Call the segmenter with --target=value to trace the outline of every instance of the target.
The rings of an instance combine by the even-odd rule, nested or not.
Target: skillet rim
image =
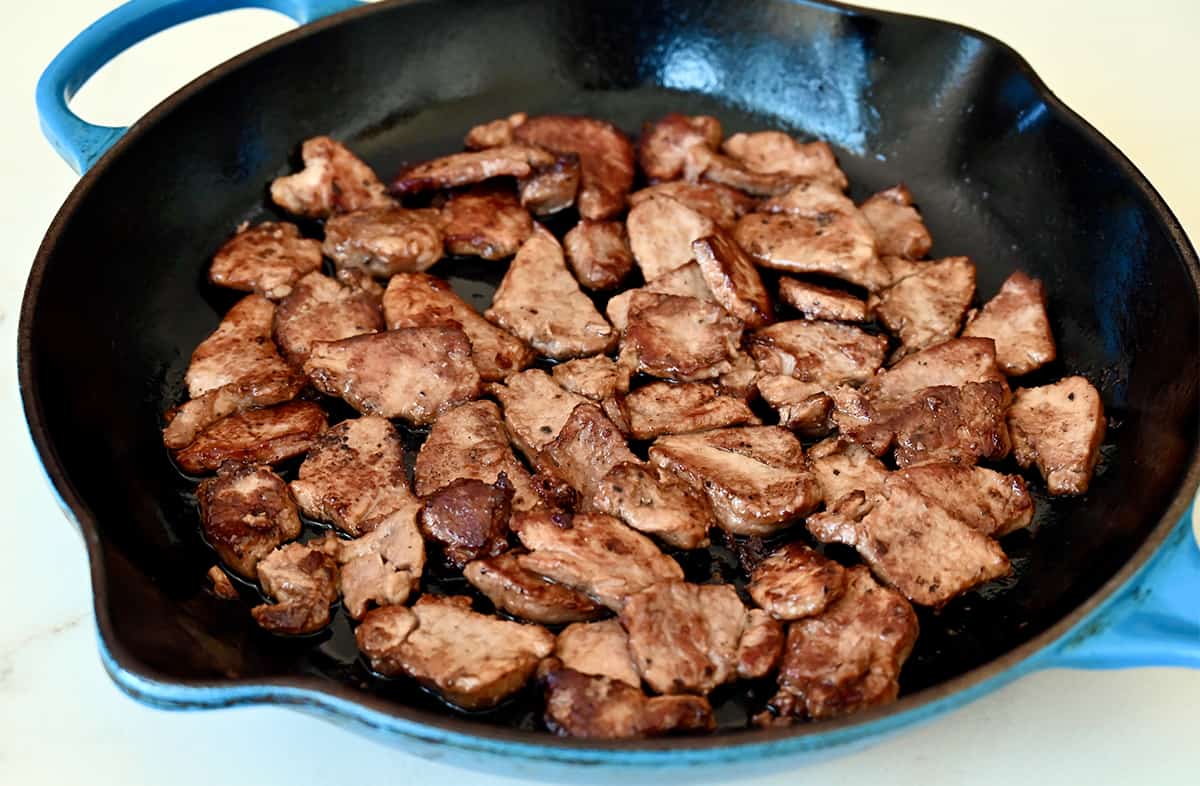
[[[167,676],[138,661],[119,641],[108,613],[108,586],[100,537],[92,514],[74,489],[48,435],[36,386],[32,350],[34,315],[45,272],[65,226],[110,165],[166,116],[196,93],[264,55],[335,26],[395,8],[439,0],[394,0],[355,7],[298,27],[239,54],[192,80],[138,119],[76,184],[51,223],[36,255],[24,290],[17,335],[18,385],[31,438],[61,509],[80,530],[88,552],[99,647],[105,669],[122,690],[144,703],[171,708],[215,708],[251,704],[292,706],[383,734],[485,754],[500,754],[559,764],[663,766],[730,761],[752,752],[775,756],[860,743],[947,711],[1037,667],[1037,661],[1081,622],[1089,619],[1119,592],[1174,535],[1200,483],[1200,447],[1187,460],[1181,484],[1160,520],[1121,568],[1083,603],[1038,635],[984,665],[886,705],[837,719],[782,728],[736,730],[717,735],[625,740],[586,740],[480,723],[469,718],[420,710],[322,678],[305,676],[261,679],[185,680]],[[1115,145],[1056,96],[1021,55],[999,39],[968,26],[920,16],[868,9],[832,0],[784,0],[796,5],[888,23],[917,23],[973,38],[1004,57],[1029,83],[1054,117],[1093,145],[1145,199],[1164,226],[1191,279],[1193,293],[1200,302],[1200,261],[1179,221],[1147,178]]]

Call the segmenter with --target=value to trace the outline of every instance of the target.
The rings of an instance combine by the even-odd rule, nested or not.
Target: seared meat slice
[[[297,370],[283,376],[268,376],[225,385],[207,392],[197,398],[191,399],[166,413],[167,426],[163,430],[164,445],[170,449],[179,449],[187,446],[205,429],[222,419],[237,412],[279,404],[291,400],[307,387],[307,379]]]
[[[514,489],[501,472],[493,485],[471,478],[460,478],[426,498],[418,519],[421,530],[425,537],[441,544],[447,561],[459,569],[472,560],[498,555],[507,549],[508,521]]]
[[[740,219],[734,230],[734,239],[759,265],[791,273],[818,274],[835,277],[870,290],[882,289],[890,283],[890,273],[876,255],[873,234],[860,215],[830,212],[814,217],[784,213],[751,213]]]
[[[442,229],[447,253],[465,256],[477,256],[489,260],[498,260],[513,256],[533,231],[533,223],[528,211],[519,203],[515,194],[509,189],[490,187],[477,187],[469,191],[451,196],[441,207]]]
[[[637,293],[669,294],[715,303],[715,299],[697,263],[693,261],[646,283],[643,287],[625,290],[612,296],[605,307],[606,314],[616,330],[623,331],[627,325],[630,304]]]
[[[1004,552],[996,542],[924,495],[910,480],[898,474],[890,474],[872,498],[866,498],[860,506],[841,505],[837,511],[828,511],[810,516],[805,524],[817,539],[826,543],[837,542],[854,547],[879,577],[915,603],[932,606],[941,606],[956,596],[978,585],[1009,574],[1011,569]]]
[[[392,190],[399,194],[407,194],[472,185],[494,178],[508,176],[522,178],[529,176],[536,168],[552,166],[555,162],[555,155],[541,147],[528,144],[507,144],[477,151],[452,154],[405,168],[396,177],[392,184]]]
[[[628,369],[624,369],[609,357],[599,355],[591,357],[578,359],[555,365],[551,372],[554,381],[567,391],[599,402],[627,392],[629,388],[629,378]]]
[[[498,609],[521,619],[546,624],[558,624],[595,619],[605,613],[605,609],[580,592],[550,581],[520,565],[519,555],[509,552],[501,555],[469,562],[463,572],[468,581],[488,598]]]
[[[757,393],[756,383],[761,374],[757,363],[752,356],[744,352],[739,352],[732,362],[732,369],[718,377],[718,387],[723,394],[737,397],[745,401],[751,401]]]
[[[273,336],[282,353],[294,367],[302,367],[316,342],[334,341],[384,330],[384,323],[380,308],[380,297],[375,284],[356,271],[343,271],[336,280],[316,272],[308,274],[295,285],[291,293],[281,301],[275,312],[273,323]]]
[[[742,334],[742,323],[715,303],[681,296],[636,292],[630,302],[627,324],[623,333],[619,363],[631,369],[657,377],[687,381],[715,378],[732,369],[732,360],[736,357]]]
[[[901,340],[903,354],[929,347],[952,338],[957,334],[975,291],[975,265],[968,257],[951,257],[937,261],[913,264],[914,273],[904,277],[872,299],[871,305],[880,322]]]
[[[340,566],[340,587],[347,613],[354,619],[361,620],[373,603],[382,606],[403,604],[418,587],[425,563],[425,548],[416,520],[421,504],[413,500],[384,517],[371,532],[353,540],[341,540],[331,535],[325,539],[325,549],[334,555]]]
[[[714,222],[723,229],[731,232],[740,217],[753,210],[758,201],[736,189],[715,183],[696,183],[683,180],[675,180],[656,184],[632,193],[628,199],[631,207],[656,197],[672,198]]]
[[[822,498],[816,478],[806,469],[801,443],[788,430],[775,426],[720,429],[701,433],[660,437],[649,449],[650,462],[674,473],[698,491],[707,495],[719,524],[733,534],[762,536],[777,531],[814,510]]]
[[[525,122],[528,117],[523,111],[496,120],[474,126],[468,132],[464,141],[465,147],[472,150],[479,150],[513,144],[515,128]]]
[[[694,258],[693,242],[719,230],[712,220],[680,202],[665,196],[659,196],[638,203],[630,211],[626,221],[630,247],[645,280],[649,282],[686,264]]]
[[[970,317],[962,335],[991,338],[995,341],[997,361],[1007,375],[1017,376],[1029,373],[1053,361],[1056,357],[1056,347],[1046,311],[1046,301],[1043,283],[1017,270],[1006,280],[997,295]]]
[[[848,184],[848,180],[837,164],[836,158],[830,145],[823,141],[800,143],[785,133],[777,131],[765,131],[754,133],[738,133],[726,139],[721,148],[724,153],[738,160],[749,170],[762,173],[779,173],[802,179],[825,182],[838,189],[844,190]]]
[[[503,406],[505,423],[513,442],[531,462],[535,461],[539,452],[556,437],[577,406],[588,402],[585,397],[563,390],[550,376],[540,369],[531,369],[509,377],[505,384],[492,386],[492,392]]]
[[[717,118],[704,115],[688,116],[677,113],[670,113],[657,121],[644,124],[637,148],[638,162],[646,177],[652,181],[662,181],[675,180],[682,177],[693,181],[700,173],[690,170],[689,164],[694,157],[689,154],[693,148],[700,147],[716,150],[723,138],[722,126]]]
[[[808,465],[820,483],[827,510],[837,509],[842,501],[856,492],[861,492],[861,499],[871,498],[878,492],[889,473],[884,464],[863,446],[836,435],[813,446],[808,450]]]
[[[788,277],[781,277],[779,281],[779,296],[783,301],[799,311],[805,319],[853,322],[867,322],[867,306],[865,302],[845,292]]]
[[[554,656],[561,660],[563,666],[583,674],[606,677],[640,689],[641,679],[634,667],[628,644],[628,635],[617,619],[608,619],[603,621],[571,624],[559,633],[557,637]]]
[[[624,225],[619,222],[582,220],[569,231],[563,241],[567,260],[580,284],[591,290],[606,290],[616,288],[632,269],[634,260]]]
[[[1005,382],[1005,377],[997,365],[994,344],[989,338],[966,338],[951,340],[908,356],[893,366],[881,372],[861,389],[877,404],[891,405],[908,403],[916,393],[927,387],[942,386],[959,387],[968,383]]]
[[[597,310],[591,300],[584,294],[566,266],[562,248],[552,234],[539,224],[515,257],[494,296],[491,306],[484,314],[487,319],[524,340],[543,354],[555,359],[564,359],[608,352],[615,344],[619,335]]]
[[[637,389],[626,396],[623,405],[632,436],[636,439],[652,439],[664,434],[679,434],[729,426],[761,423],[743,400],[721,394],[711,385],[703,383],[679,383],[655,382]]]
[[[282,634],[304,634],[316,631],[328,624],[331,618],[330,605],[338,599],[337,581],[338,575],[336,563],[328,554],[310,544],[290,543],[267,555],[258,565],[258,575],[264,594],[277,602],[258,605],[250,610],[255,620],[263,629]]]
[[[419,495],[428,497],[457,479],[470,478],[491,484],[497,483],[500,473],[504,474],[513,487],[512,507],[516,510],[527,510],[539,504],[528,472],[514,455],[509,444],[509,438],[495,403],[488,401],[475,401],[458,406],[443,413],[433,425],[416,458],[414,470],[415,491]]]
[[[630,451],[623,435],[596,404],[588,402],[576,406],[555,438],[541,449],[535,462],[539,471],[546,470],[565,481],[585,497],[590,495],[601,479],[618,463],[638,461],[637,457]]]
[[[949,511],[985,535],[1000,537],[1028,525],[1032,519],[1035,506],[1020,475],[1005,475],[987,468],[945,463],[929,463],[901,470],[899,474],[910,482],[932,501]]]
[[[774,319],[774,311],[771,299],[754,264],[730,236],[719,229],[716,233],[695,240],[692,244],[693,254],[715,299],[731,314],[744,322],[747,327],[754,328],[767,324]]]
[[[321,245],[319,241],[301,237],[298,229],[294,224],[279,222],[264,222],[252,227],[245,225],[239,227],[237,234],[225,243],[214,256],[209,271],[209,280],[215,285],[243,291],[254,292],[276,301],[287,295],[296,281],[306,274],[320,269],[322,262]]]
[[[332,217],[325,224],[324,254],[332,259],[339,270],[356,269],[380,278],[386,278],[397,273],[425,270],[442,258],[444,241],[441,227],[442,219],[435,210],[409,210],[398,206],[358,211]]]
[[[870,379],[883,364],[888,344],[886,337],[871,334],[855,326],[823,321],[793,320],[762,328],[751,335],[748,349],[764,373],[791,376],[799,380],[830,386],[844,383],[861,384]]]
[[[520,203],[536,216],[549,216],[575,204],[581,180],[581,168],[579,156],[574,154],[557,155],[553,165],[536,168],[530,176],[518,180]]]
[[[784,193],[797,184],[798,178],[783,172],[758,172],[746,166],[745,163],[731,156],[716,152],[706,147],[698,147],[690,149],[687,167],[690,172],[700,172],[706,181],[739,190],[747,194],[759,197],[768,197]]]
[[[634,170],[634,152],[631,144],[623,132],[610,123],[587,117],[552,115],[530,117],[514,129],[514,136],[518,141],[539,146],[560,155],[573,153],[579,156],[581,179],[576,202],[581,218],[593,220],[604,220],[624,210],[626,196],[633,182]]]
[[[289,402],[277,406],[240,412],[225,417],[204,430],[186,447],[174,453],[176,462],[183,471],[193,474],[216,471],[225,461],[249,463],[275,464],[304,453],[311,447],[315,438],[325,430],[327,423],[325,413],[317,404],[310,402]]]
[[[308,517],[329,522],[352,535],[360,535],[373,529],[381,519],[397,509],[414,501],[407,479],[403,445],[399,436],[387,420],[376,415],[343,421],[331,428],[315,441],[290,487],[301,509]]]
[[[535,357],[535,353],[519,339],[489,322],[470,305],[458,296],[446,281],[425,273],[403,273],[392,277],[383,298],[383,308],[389,329],[444,326],[461,328],[470,340],[473,361],[484,381],[497,381],[528,366]]]
[[[1049,492],[1054,495],[1084,494],[1088,488],[1105,434],[1106,424],[1102,402],[1098,391],[1084,377],[1074,376],[1046,386],[1017,390],[1006,420],[1011,430],[1015,458],[1022,467],[1036,465],[1045,479]]]
[[[920,259],[926,256],[932,245],[932,239],[918,211],[914,208],[912,195],[906,186],[900,184],[874,194],[862,204],[861,210],[875,231],[879,255],[900,257],[908,259]]]
[[[278,546],[299,536],[302,526],[295,505],[284,481],[267,467],[247,465],[224,464],[215,477],[201,481],[196,490],[204,536],[224,563],[240,575],[252,579],[257,576],[257,564]]]
[[[373,611],[356,630],[356,640],[374,670],[385,675],[407,674],[451,703],[468,710],[479,710],[494,706],[523,687],[533,674],[539,661],[551,653],[554,645],[554,636],[542,627],[502,620],[472,611],[470,598],[463,596],[438,596],[424,595],[409,609],[390,607]]]
[[[185,378],[190,398],[196,399],[209,392],[230,384],[251,383],[258,384],[267,380],[287,378],[292,370],[279,354],[271,340],[271,327],[276,308],[273,303],[260,295],[252,294],[243,298],[229,310],[215,331],[198,345],[192,354]]]
[[[832,428],[831,416],[833,405],[832,399],[825,392],[825,384],[802,381],[790,376],[771,374],[760,374],[756,382],[757,390],[764,401],[779,413],[779,424],[804,437],[818,437],[829,433]]]
[[[778,659],[782,638],[778,623],[763,615],[754,619],[731,585],[696,585],[678,579],[660,582],[630,597],[618,616],[629,635],[629,649],[641,678],[655,691],[663,694],[695,693],[704,695],[721,685],[738,679],[764,676]],[[760,628],[775,631],[774,652],[743,652],[743,640],[753,628],[752,642],[761,647],[763,637]]]
[[[619,611],[630,596],[655,583],[674,578],[682,578],[682,569],[675,561],[661,552],[650,539],[610,516],[594,513],[569,514],[536,511],[515,514],[510,525],[530,553],[516,557],[520,566],[552,581],[582,592],[609,608]]]
[[[716,523],[710,506],[703,495],[663,469],[636,462],[626,462],[614,466],[596,485],[586,503],[588,508],[617,518],[634,529],[657,538],[668,545],[685,550],[706,547],[709,543],[707,532]]]
[[[550,658],[539,667],[539,675],[545,688],[546,708],[544,719],[548,728],[557,735],[591,738],[620,738],[654,736],[680,731],[707,731],[716,727],[708,699],[692,695],[647,697],[640,688],[603,676],[590,675],[563,666],[557,658]]]
[[[277,205],[294,214],[312,218],[325,218],[333,214],[387,206],[393,204],[384,187],[371,169],[341,144],[325,136],[305,140],[301,150],[304,168],[300,173],[274,179],[270,189],[272,199]]]
[[[212,565],[206,573],[211,585],[211,590],[215,596],[223,600],[238,600],[240,597],[240,593],[234,585],[226,572],[219,565]]]
[[[445,410],[476,397],[480,390],[480,378],[471,358],[471,344],[464,332],[454,326],[400,329],[314,345],[303,368],[315,387],[326,395],[338,396],[362,413],[402,419],[413,424],[424,425],[432,422]]]
[[[778,620],[795,620],[820,614],[843,594],[846,582],[846,570],[837,562],[827,558],[805,545],[795,542],[784,546],[771,554],[754,569],[746,589],[757,604]]]
[[[898,675],[918,636],[918,619],[909,603],[897,592],[879,585],[864,566],[856,566],[847,570],[846,589],[840,598],[820,615],[790,624],[778,680],[779,690],[770,703],[780,720],[791,718],[816,720],[849,714],[864,708],[894,701],[899,693]],[[775,722],[769,716],[763,719],[769,724]]]

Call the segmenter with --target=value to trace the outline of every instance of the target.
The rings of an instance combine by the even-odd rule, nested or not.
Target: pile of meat
[[[272,201],[295,216],[323,221],[323,241],[281,221],[241,227],[211,260],[211,283],[248,292],[194,352],[186,377],[188,401],[168,413],[164,441],[185,473],[207,476],[196,487],[204,533],[227,570],[262,588],[253,616],[268,631],[299,635],[321,630],[338,602],[356,623],[356,641],[374,673],[414,679],[459,709],[491,708],[535,681],[543,690],[545,726],[562,735],[617,737],[713,729],[709,692],[729,682],[774,677],[778,691],[755,721],[771,725],[841,715],[896,699],[900,671],[918,635],[914,604],[935,607],[1012,570],[998,539],[1031,523],[1033,503],[1022,478],[983,466],[1013,456],[1021,467],[1037,466],[1051,495],[1084,493],[1106,426],[1098,391],[1081,376],[1015,391],[1009,383],[1056,358],[1041,283],[1017,271],[977,310],[974,263],[966,257],[926,259],[932,240],[905,186],[891,187],[855,205],[830,146],[771,131],[725,136],[717,119],[672,114],[646,126],[636,146],[613,125],[587,117],[517,115],[470,129],[465,151],[405,168],[388,188],[347,148],[324,136],[303,143],[303,170],[272,183]],[[734,544],[765,538],[782,545],[747,567],[744,586],[686,581],[677,555],[710,546],[710,536]],[[428,268],[449,274],[463,255],[490,260],[507,272],[482,314]],[[470,597],[420,594],[427,560],[446,562],[478,591]],[[410,479],[398,428],[428,428]],[[561,241],[537,220],[563,210],[580,218]],[[322,400],[341,399],[361,415],[330,426]],[[823,555],[831,542],[853,547],[861,561],[848,566]],[[323,536],[301,541],[302,517],[330,526]],[[210,574],[218,594],[240,593],[216,565]],[[289,483],[278,465],[303,456]]]

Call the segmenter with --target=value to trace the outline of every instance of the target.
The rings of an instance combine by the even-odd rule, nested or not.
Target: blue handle
[[[1200,546],[1193,532],[1193,520],[1200,517],[1200,498],[1198,494],[1189,515],[1185,514],[1152,559],[1123,589],[1061,640],[1042,665],[1053,667],[1099,669],[1151,666],[1177,666],[1200,668]]]
[[[68,103],[84,83],[106,63],[128,48],[150,36],[181,23],[216,13],[241,8],[262,8],[280,12],[303,24],[361,4],[359,0],[131,0],[103,17],[79,34],[58,54],[41,75],[36,90],[36,103],[43,133],[62,158],[77,172],[84,174],[114,143],[128,128],[95,125],[84,120],[70,110]]]

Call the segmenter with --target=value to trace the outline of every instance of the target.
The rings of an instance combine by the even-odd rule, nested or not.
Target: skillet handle
[[[1198,493],[1189,515],[1185,514],[1155,555],[1118,595],[1096,611],[1055,645],[1043,666],[1069,668],[1102,669],[1153,666],[1180,666],[1200,669],[1200,524],[1193,533],[1193,522],[1200,522],[1200,497]]]
[[[116,141],[128,128],[96,125],[84,120],[70,110],[68,103],[84,83],[106,63],[136,43],[178,24],[216,13],[241,8],[262,8],[280,12],[303,24],[361,4],[360,0],[130,0],[103,17],[79,34],[58,54],[41,75],[36,90],[36,103],[43,133],[62,158],[78,173],[84,174]]]

